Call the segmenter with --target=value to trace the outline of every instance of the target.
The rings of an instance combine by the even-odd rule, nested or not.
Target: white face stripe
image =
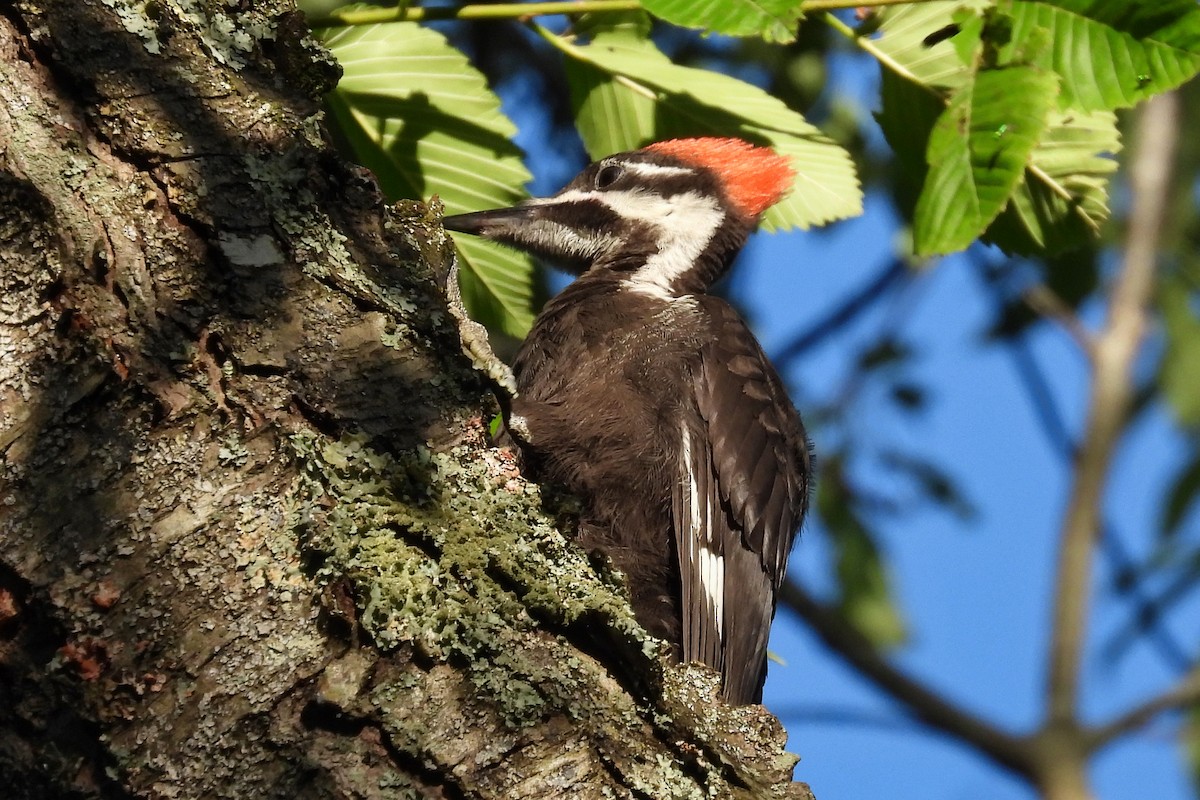
[[[575,189],[550,197],[525,201],[530,205],[578,201],[602,203],[623,218],[653,226],[658,232],[658,251],[623,282],[632,290],[670,301],[679,298],[673,283],[690,269],[725,219],[725,215],[716,199],[696,192],[688,192],[665,197],[640,189],[601,192]],[[571,251],[597,255],[617,242],[612,236],[590,240],[575,233],[576,243],[588,242],[591,249],[582,250],[572,246]]]
[[[592,189],[572,189],[550,197],[526,200],[525,205],[544,205],[575,202],[595,202],[606,206],[622,218],[650,226],[657,232],[657,252],[625,279],[624,284],[629,289],[667,301],[680,298],[675,282],[690,269],[725,220],[725,213],[715,198],[696,192],[685,192],[665,197],[645,189],[597,191]],[[545,222],[543,231],[532,231],[540,241],[587,258],[598,257],[619,243],[617,237],[600,234],[586,236],[554,223]],[[639,175],[650,176],[693,174],[694,170],[684,167],[638,162],[625,162],[621,166]]]
[[[677,166],[656,164],[647,162],[625,162],[620,164],[624,169],[639,176],[652,178],[666,176],[678,176],[695,174],[695,170],[689,168]]]
[[[584,235],[569,226],[550,220],[541,219],[531,221],[526,227],[524,232],[530,245],[542,248],[551,252],[570,253],[580,258],[595,258],[615,245],[617,240],[612,235],[597,232],[591,236]]]

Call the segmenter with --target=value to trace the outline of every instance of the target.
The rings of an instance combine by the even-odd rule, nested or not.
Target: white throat
[[[629,196],[633,193],[613,193],[604,200],[621,215],[655,226],[657,232],[657,252],[624,281],[628,289],[671,301],[679,296],[677,280],[692,268],[725,219],[725,213],[714,198],[692,191],[666,198],[650,195]]]

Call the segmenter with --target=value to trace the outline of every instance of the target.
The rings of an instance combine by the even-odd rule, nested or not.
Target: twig
[[[1089,603],[1093,556],[1100,522],[1100,504],[1115,445],[1131,405],[1133,390],[1130,378],[1131,367],[1146,327],[1146,310],[1153,287],[1157,246],[1177,137],[1178,98],[1174,95],[1163,95],[1148,102],[1138,117],[1137,148],[1129,170],[1133,197],[1126,250],[1112,293],[1107,320],[1095,343],[1088,419],[1077,460],[1060,545],[1047,679],[1047,725],[1076,726],[1080,664]]]
[[[873,41],[856,33],[851,27],[830,13],[825,13],[824,20],[829,26],[840,33],[854,43],[858,47],[872,56],[895,74],[934,93],[935,91],[892,57],[875,45]]]
[[[522,19],[536,16],[633,11],[643,9],[640,0],[558,0],[549,2],[482,4],[475,5],[424,7],[398,5],[392,7],[339,9],[327,14],[312,16],[309,20],[311,27],[352,26],[396,22],[423,22],[441,20]],[[818,12],[861,7],[881,7],[903,4],[908,5],[936,0],[807,0],[800,9],[804,12]]]
[[[1036,283],[1022,291],[1022,300],[1033,311],[1043,317],[1058,322],[1073,339],[1087,358],[1093,359],[1094,341],[1093,334],[1083,325],[1075,311],[1056,293],[1044,283]]]
[[[449,20],[515,19],[547,15],[615,12],[640,10],[641,0],[574,0],[565,2],[509,3],[428,7],[408,7],[404,6],[371,8],[338,9],[328,14],[310,17],[309,23],[313,28],[336,26],[352,26],[396,22],[421,22]]]
[[[1158,697],[1150,700],[1106,724],[1089,731],[1087,738],[1089,751],[1095,751],[1105,746],[1124,734],[1142,727],[1164,712],[1200,703],[1200,666],[1197,666],[1176,686]]]

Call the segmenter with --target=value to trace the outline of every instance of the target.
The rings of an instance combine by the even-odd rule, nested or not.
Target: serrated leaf
[[[1050,111],[1044,133],[1030,156],[1029,164],[1008,205],[987,229],[984,238],[1013,254],[1057,253],[1078,248],[1093,240],[1109,212],[1107,187],[1121,143],[1115,117],[1111,112]],[[978,42],[978,32],[969,47],[959,40],[969,35],[970,13],[982,7],[975,3],[935,2],[886,11],[877,47],[884,53],[882,107],[878,120],[896,155],[900,176],[897,200],[901,209],[913,210],[916,194],[926,178],[925,148],[936,112],[944,105],[944,92],[963,86],[973,73],[967,65]],[[961,32],[930,47],[923,43],[926,36],[958,21]]]
[[[906,637],[905,625],[893,598],[887,569],[871,534],[854,510],[852,499],[842,478],[840,461],[833,460],[825,466],[817,494],[817,512],[829,530],[834,548],[839,591],[838,610],[849,622],[879,648],[893,647],[903,642]]]
[[[1192,0],[1015,0],[1009,10],[1013,23],[1011,48],[1021,48],[1041,31],[1049,31],[1051,46],[1033,63],[1058,73],[1062,80],[1061,107],[1088,111],[1127,108],[1153,95],[1181,85],[1200,71],[1200,7]]]
[[[989,228],[984,238],[1011,254],[1055,254],[1082,247],[1095,240],[1101,225],[1108,217],[1108,180],[1118,167],[1114,156],[1122,147],[1115,113],[1102,111],[1089,113],[1052,111],[1044,134],[1031,155],[1024,182],[1017,188],[1005,210]]]
[[[888,9],[882,13],[877,39],[870,43],[900,70],[902,76],[921,86],[943,90],[959,88],[971,75],[971,61],[958,51],[962,33],[931,44],[925,43],[928,36],[960,22],[964,13],[981,11],[992,5],[991,0],[946,0],[942,2],[928,2]]]
[[[894,153],[895,180],[891,182],[897,206],[904,215],[911,218],[913,214],[928,172],[926,157],[930,131],[945,108],[944,99],[926,88],[885,69],[882,73],[881,97],[882,107],[876,118]]]
[[[916,209],[914,224],[914,247],[919,255],[941,254],[963,249],[979,236],[1004,207],[1023,176],[1029,157],[1046,127],[1048,115],[1055,102],[1058,82],[1054,75],[1031,67],[1018,66],[977,72],[975,80],[960,87],[930,133],[927,159],[930,169]]]
[[[409,22],[338,28],[325,32],[323,41],[344,69],[343,79],[327,99],[329,112],[339,123],[356,159],[374,172],[388,198],[424,199],[437,194],[451,214],[512,205],[526,196],[522,187],[531,178],[512,139],[516,127],[501,113],[499,100],[487,87],[484,77],[438,32]],[[464,301],[472,315],[482,323],[522,337],[532,324],[533,274],[531,259],[522,254],[465,236],[458,240]]]
[[[1159,293],[1159,300],[1166,337],[1166,347],[1161,364],[1159,381],[1163,393],[1172,407],[1181,424],[1194,427],[1200,425],[1200,365],[1200,290],[1187,285],[1180,277],[1164,280]]]
[[[541,34],[567,56],[566,67],[579,130],[593,159],[667,138],[704,135],[733,136],[769,146],[790,158],[798,174],[790,195],[765,213],[762,227],[767,230],[809,227],[862,213],[862,195],[850,155],[781,101],[754,86],[723,74],[675,65],[632,25],[623,24],[593,29],[591,44],[578,44],[539,28]]]
[[[735,36],[761,36],[770,42],[789,43],[795,40],[795,32],[802,14],[799,3],[794,0],[644,0],[642,5],[645,10],[657,17],[680,26]]]

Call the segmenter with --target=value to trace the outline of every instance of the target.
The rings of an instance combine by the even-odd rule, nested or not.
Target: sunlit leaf
[[[980,71],[974,80],[957,91],[931,132],[927,153],[930,169],[917,207],[914,224],[914,243],[917,254],[926,255],[952,252],[969,246],[1002,210],[1022,178],[1035,145],[1044,132],[1049,112],[1055,101],[1058,80],[1052,75],[1027,66]]]
[[[644,0],[642,5],[645,10],[657,17],[680,26],[735,36],[761,36],[769,41],[784,43],[793,41],[801,15],[800,4],[794,0]]]
[[[485,79],[438,32],[408,22],[340,28],[325,32],[323,41],[344,68],[344,77],[328,98],[328,108],[359,163],[373,170],[388,198],[426,199],[437,193],[449,214],[511,205],[526,196],[522,187],[531,178],[512,139],[516,127],[501,113],[499,101],[486,85]],[[468,309],[480,322],[521,337],[532,323],[533,273],[528,256],[466,236],[455,240],[459,246],[463,294]]]
[[[1020,48],[1034,36],[1048,36],[1051,46],[1033,63],[1057,72],[1062,79],[1062,107],[1087,111],[1126,108],[1160,92],[1179,86],[1200,71],[1200,8],[1194,0],[1015,0],[1008,11],[1013,21],[1011,48]]]
[[[1051,111],[1045,132],[1031,154],[1024,181],[1015,191],[1007,208],[988,230],[984,238],[1008,252],[1029,255],[1037,253],[1057,253],[1081,247],[1095,240],[1101,225],[1109,216],[1107,183],[1117,167],[1115,156],[1122,147],[1115,114],[1111,112],[1063,112]]]
[[[991,0],[947,0],[943,2],[929,2],[897,7],[883,12],[877,38],[870,42],[914,84],[944,90],[957,88],[970,78],[973,64],[958,51],[956,37],[945,38],[932,44],[926,43],[930,35],[957,25],[965,11],[980,11],[992,5]]]
[[[1109,213],[1107,187],[1121,143],[1114,115],[1108,111],[1052,110],[1007,205],[982,237],[1015,254],[1054,253],[1076,249],[1093,242]],[[964,92],[980,59],[983,18],[971,16],[988,5],[981,3],[932,2],[884,11],[878,39],[871,42],[882,53],[883,99],[879,123],[896,153],[899,178],[896,189],[901,208],[910,208],[928,173],[925,150],[918,151],[932,132],[931,114],[943,104],[951,91]],[[926,206],[951,210],[951,218],[923,220],[947,230],[960,223],[959,242],[978,219],[975,207],[962,208],[931,190],[926,192]],[[1021,42],[1008,45],[1003,58],[1029,57],[1037,63],[1049,59],[1054,46],[1048,31],[1042,27],[1039,42],[1031,31],[1021,28]],[[967,186],[965,170],[953,164],[944,166],[940,179],[960,189]],[[928,45],[930,33],[946,29],[955,33]],[[1054,30],[1055,36],[1069,36],[1072,30],[1066,25]],[[1002,139],[1013,127],[1000,120],[1003,130]],[[980,30],[970,30],[969,21],[977,19]],[[963,143],[949,143],[964,155]],[[1023,99],[1009,98],[1015,107],[1023,104]],[[994,27],[1003,27],[991,15]],[[1002,39],[999,33],[982,34]]]

